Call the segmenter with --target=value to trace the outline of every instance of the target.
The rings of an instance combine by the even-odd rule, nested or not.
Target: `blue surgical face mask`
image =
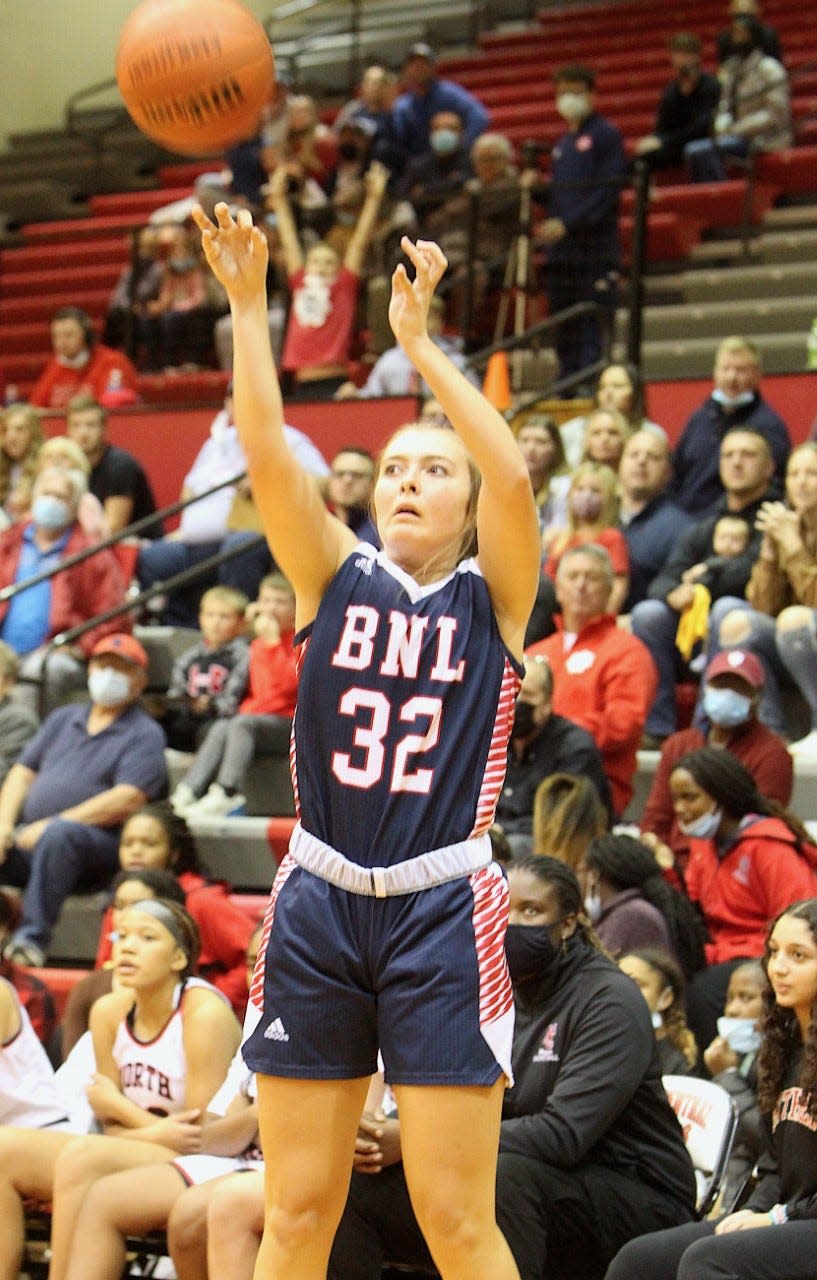
[[[598,922],[602,914],[603,906],[596,887],[586,893],[583,903],[584,911],[593,926]]]
[[[443,156],[451,155],[459,149],[461,138],[459,132],[453,129],[445,128],[434,129],[430,136],[430,143],[435,154]]]
[[[718,831],[723,814],[721,806],[716,807],[689,823],[685,823],[679,819],[678,825],[682,833],[692,838],[705,839],[712,839]]]
[[[49,530],[58,530],[66,528],[71,522],[71,513],[68,504],[58,497],[48,494],[42,494],[35,499],[32,505],[32,517],[36,526]]]
[[[752,699],[730,688],[705,685],[703,697],[703,710],[710,722],[720,727],[733,728],[746,723],[750,718],[752,707]]]
[[[94,703],[104,707],[112,707],[117,706],[129,700],[131,696],[131,684],[129,676],[113,667],[92,667],[88,676],[88,687],[91,698]]]
[[[718,388],[712,391],[712,398],[726,410],[734,411],[739,408],[747,406],[754,402],[754,391],[746,391],[732,398]]]
[[[754,1052],[760,1047],[761,1036],[753,1018],[721,1016],[717,1021],[718,1034],[726,1041],[733,1052],[740,1056]]]

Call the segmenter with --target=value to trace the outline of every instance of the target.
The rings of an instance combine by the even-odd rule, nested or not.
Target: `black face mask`
[[[359,159],[361,155],[361,150],[353,143],[347,142],[343,142],[338,145],[337,150],[339,156],[345,160],[350,161]]]
[[[553,929],[558,928],[558,924],[546,926],[508,924],[505,939],[505,952],[511,979],[514,984],[543,979],[558,964],[561,943],[554,942],[552,935]]]
[[[511,734],[513,738],[526,738],[535,730],[534,716],[535,708],[529,703],[521,701],[516,702],[513,724]]]

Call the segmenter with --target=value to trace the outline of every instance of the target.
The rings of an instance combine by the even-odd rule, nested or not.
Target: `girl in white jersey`
[[[49,1130],[0,1129],[0,1280],[17,1280],[24,1240],[24,1201],[33,1200],[53,1203],[51,1278],[56,1280],[63,1275],[79,1207],[89,1185],[101,1175],[156,1160],[157,1146],[169,1160],[177,1153],[201,1150],[203,1129],[199,1118],[225,1076],[239,1039],[239,1027],[225,999],[211,987],[190,976],[198,954],[198,929],[182,906],[153,898],[121,913],[115,966],[123,989],[101,998],[92,1009],[91,1026],[97,1070],[86,1090],[103,1134],[85,1137]]]
[[[300,470],[284,442],[282,401],[269,345],[265,298],[266,240],[243,210],[235,221],[220,203],[214,224],[196,209],[207,259],[229,296],[233,320],[235,415],[256,500],[274,557],[295,587],[303,676],[294,733],[300,813],[304,820],[274,886],[251,1002],[264,1001],[264,1015],[244,1057],[258,1074],[260,1128],[266,1164],[266,1224],[256,1275],[267,1280],[322,1280],[347,1191],[357,1129],[379,1046],[407,1134],[403,1161],[417,1215],[444,1280],[516,1280],[518,1271],[494,1220],[495,1163],[512,1021],[509,986],[502,949],[508,902],[502,881],[491,867],[487,833],[501,781],[528,620],[536,592],[539,555],[538,527],[528,473],[508,426],[427,335],[429,300],[448,263],[432,242],[402,243],[417,275],[411,284],[402,264],[393,274],[390,319],[397,340],[442,405],[455,431],[413,424],[387,443],[375,483],[374,504],[382,558],[327,512],[314,481]],[[346,606],[343,591],[365,591],[366,577],[384,598]],[[459,758],[451,748],[452,725],[459,724]],[[383,968],[375,993],[373,948]],[[419,824],[406,816],[415,804],[422,812]],[[456,603],[432,614],[443,595]],[[451,1032],[458,1017],[466,1024],[462,1037]],[[463,769],[467,801],[458,794]],[[458,614],[461,590],[469,602]]]
[[[12,984],[0,977],[0,1124],[34,1128],[67,1127],[68,1118],[54,1082],[54,1073],[45,1051],[32,1026],[28,1014]]]

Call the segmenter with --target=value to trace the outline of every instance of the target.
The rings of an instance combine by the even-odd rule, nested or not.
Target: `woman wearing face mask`
[[[735,969],[730,978],[723,1015],[718,1020],[718,1034],[704,1052],[702,1060],[714,1080],[730,1093],[740,1118],[729,1161],[721,1203],[730,1205],[759,1159],[762,1148],[761,1117],[757,1102],[757,1054],[761,1041],[760,1029],[763,995],[768,985],[761,961],[749,961]]]
[[[666,882],[652,852],[638,840],[623,834],[609,834],[592,840],[578,871],[584,894],[584,908],[606,950],[615,958],[635,948],[655,947],[675,957],[688,978],[704,966],[704,933],[698,912],[684,896]]]
[[[543,571],[551,580],[555,578],[561,556],[569,548],[588,543],[594,543],[603,547],[609,554],[615,577],[608,604],[608,612],[618,613],[627,595],[629,579],[629,557],[625,536],[616,526],[618,511],[617,479],[615,473],[609,466],[590,461],[582,464],[574,471],[567,496],[568,524],[566,528],[555,533],[549,541],[549,554]]]
[[[764,992],[758,1067],[758,1100],[762,1118],[763,1153],[758,1165],[758,1181],[745,1204],[737,1212],[634,1240],[621,1251],[608,1270],[606,1280],[713,1280],[727,1276],[735,1280],[813,1280],[817,1242],[817,1079],[815,1075],[815,1005],[817,1001],[817,900],[811,898],[783,909],[769,930],[762,961],[771,987]]]
[[[698,1060],[698,1046],[692,1033],[687,1026],[684,1003],[685,997],[685,984],[680,968],[663,949],[645,947],[626,952],[619,960],[619,968],[630,977],[638,987],[649,1009],[656,1039],[660,1066],[662,1074],[693,1074]]]
[[[686,886],[689,897],[700,909],[710,940],[706,945],[707,968],[694,976],[688,994],[689,1022],[700,1044],[708,1044],[713,1039],[732,971],[745,959],[762,955],[767,921],[794,900],[816,893],[817,849],[799,819],[758,792],[754,779],[735,757],[725,751],[704,747],[681,758],[669,778],[672,800],[681,831],[690,838],[690,855],[686,873]]]
[[[581,891],[575,874],[563,861],[536,855],[508,867],[510,910],[505,949],[513,981],[516,1016],[512,1057],[515,1081],[504,1097],[496,1188],[498,1221],[508,1241],[523,1280],[540,1280],[543,1275],[597,1276],[623,1240],[694,1218],[695,1187],[691,1164],[661,1082],[655,1042],[646,1005],[628,977],[603,952],[581,908]],[[355,1172],[330,1261],[329,1280],[379,1280],[383,1258],[415,1265],[430,1263],[411,1210],[402,1164],[393,1162],[375,1177]]]
[[[720,652],[708,663],[702,682],[702,707],[707,722],[703,728],[692,726],[669,736],[662,745],[660,757],[640,822],[642,831],[651,847],[668,846],[664,861],[674,864],[675,873],[681,880],[689,857],[689,838],[681,831],[674,810],[668,782],[673,770],[685,754],[707,745],[728,751],[753,775],[759,793],[785,806],[791,798],[793,782],[793,762],[783,740],[759,721],[757,715],[764,687],[764,669],[758,658],[744,648]]]

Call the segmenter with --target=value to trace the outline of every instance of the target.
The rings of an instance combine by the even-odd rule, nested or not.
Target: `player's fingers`
[[[232,228],[234,224],[229,208],[226,202],[218,202],[215,206],[214,210],[216,221],[219,227],[224,230]]]
[[[194,221],[201,231],[214,231],[215,227],[213,223],[204,211],[200,204],[195,204],[191,211],[191,215]]]

